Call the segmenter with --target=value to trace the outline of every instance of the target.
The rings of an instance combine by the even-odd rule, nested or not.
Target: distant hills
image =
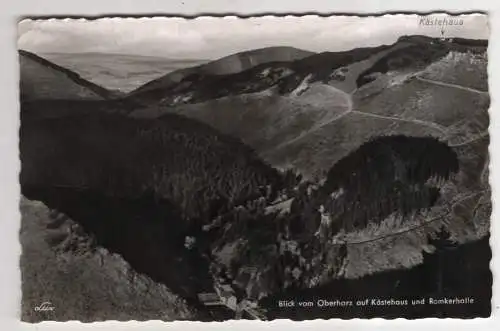
[[[422,36],[404,36],[394,44],[370,48],[361,48],[343,52],[323,52],[292,61],[271,62],[260,64],[245,71],[227,75],[193,74],[182,79],[178,84],[161,86],[145,90],[148,84],[125,98],[146,105],[130,114],[134,117],[158,118],[167,113],[178,113],[207,123],[220,131],[236,136],[254,148],[269,162],[275,166],[296,169],[307,176],[324,176],[324,172],[350,149],[357,147],[375,135],[388,134],[430,135],[457,144],[481,135],[488,126],[487,110],[490,104],[487,89],[487,42],[458,39],[444,40]],[[447,103],[457,101],[453,111]],[[461,120],[455,123],[458,115]]]
[[[444,40],[422,36],[405,36],[392,45],[354,49],[349,51],[313,53],[292,48],[274,47],[235,54],[201,66],[184,69],[170,73],[161,78],[150,82],[131,92],[127,97],[143,101],[147,105],[159,102],[163,105],[172,106],[185,103],[196,103],[224,97],[263,91],[273,87],[275,91],[282,95],[297,92],[300,84],[319,82],[339,88],[346,92],[351,92],[373,79],[375,75],[405,68],[415,71],[422,69],[451,52],[479,52],[486,47],[484,41],[469,41],[462,39]],[[261,55],[265,61],[259,61],[257,55]],[[255,59],[243,61],[241,59]],[[296,55],[291,57],[291,52]]]
[[[214,75],[219,76],[235,74],[265,63],[276,62],[289,62],[307,57],[315,53],[291,47],[269,47],[260,49],[247,51],[233,54],[211,62],[194,67],[177,70],[167,74],[144,85],[131,92],[134,97],[141,99],[150,95],[155,95],[159,91],[167,89],[186,79],[190,80],[195,77],[207,75]]]
[[[458,144],[483,134],[488,124],[487,110],[489,103],[487,80],[487,42],[461,39],[440,39],[423,36],[403,36],[395,44],[340,52],[313,53],[290,47],[272,47],[234,54],[206,64],[174,71],[152,81],[125,95],[120,96],[82,78],[73,72],[25,51],[20,51],[21,67],[21,99],[25,102],[25,113],[29,111],[57,116],[67,112],[66,100],[79,100],[70,107],[74,113],[97,111],[127,114],[135,118],[157,118],[169,113],[181,114],[208,124],[223,133],[235,136],[255,149],[266,161],[279,168],[293,168],[307,176],[324,176],[326,170],[344,155],[344,151],[357,146],[382,130],[386,134],[404,134],[429,135]],[[48,111],[39,112],[42,103],[32,104],[31,100],[43,100]],[[457,104],[452,113],[445,103],[456,100]],[[471,119],[452,123],[457,114]],[[352,131],[357,133],[353,139],[346,139],[345,135]],[[331,149],[341,143],[344,148]]]
[[[180,114],[206,123],[223,133],[235,136],[254,148],[268,163],[281,168],[293,168],[308,176],[323,176],[332,164],[342,157],[344,150],[357,146],[382,130],[387,134],[406,134],[429,135],[458,143],[482,134],[488,123],[486,111],[489,105],[487,89],[486,50],[487,42],[461,39],[439,39],[422,36],[403,36],[395,44],[340,52],[313,53],[290,47],[272,47],[234,54],[212,62],[171,72],[122,96],[87,81],[68,69],[63,68],[26,51],[20,51],[21,67],[21,89],[25,112],[56,116],[69,113],[76,113],[100,111],[127,114],[135,118],[157,118],[169,113]],[[475,118],[472,122],[451,123],[458,113]],[[447,100],[457,100],[455,112],[450,112],[442,95],[448,95]],[[357,132],[355,139],[345,139],[344,135],[351,131]],[[482,111],[471,113],[469,107],[479,107]],[[79,100],[69,107],[66,100]],[[342,142],[343,148],[330,149]],[[33,105],[32,100],[43,100]]]
[[[211,61],[204,59],[172,59],[160,57],[124,54],[102,53],[43,53],[38,55],[48,60],[68,69],[76,72],[83,78],[111,90],[117,90],[123,93],[127,93],[151,81],[163,76],[168,73],[181,69],[197,66]]]

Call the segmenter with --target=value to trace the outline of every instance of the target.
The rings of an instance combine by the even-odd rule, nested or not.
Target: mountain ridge
[[[329,52],[314,53],[299,59],[291,61],[269,61],[269,63],[261,63],[242,71],[223,75],[213,75],[201,72],[194,78],[183,77],[180,81],[181,86],[185,80],[187,89],[198,89],[203,86],[203,80],[207,79],[206,86],[216,86],[220,89],[226,89],[237,81],[247,82],[252,80],[251,77],[267,68],[270,69],[283,67],[293,72],[289,74],[285,74],[276,81],[272,80],[261,88],[250,89],[254,92],[271,87],[281,80],[279,87],[280,93],[291,92],[308,74],[313,74],[312,82],[332,80],[332,75],[339,74],[338,79],[342,80],[342,72],[334,72],[334,70],[347,66],[355,62],[359,62],[377,53],[392,49],[388,52],[387,57],[398,57],[398,50],[403,56],[412,57],[411,61],[421,61],[424,65],[445,55],[450,51],[468,51],[477,47],[482,48],[487,46],[487,41],[455,38],[445,39],[414,35],[401,37],[393,44],[359,48],[338,52]],[[140,93],[149,90],[149,94],[155,89],[161,94],[162,88],[166,94],[157,99],[162,101],[167,99],[172,86],[155,86],[155,80],[142,86],[128,95],[140,98]],[[179,87],[173,89],[174,94],[178,94]],[[155,97],[146,103],[155,102]],[[191,98],[192,102],[197,102],[197,98]],[[419,62],[411,64],[420,66]],[[209,94],[208,99],[215,98]],[[224,85],[226,79],[229,84]],[[223,58],[214,62],[227,59]],[[371,72],[361,74],[366,75]],[[376,67],[371,69],[375,71]],[[423,45],[425,49],[421,49]],[[423,55],[429,58],[422,57]]]
[[[342,125],[361,127],[361,132],[368,131],[368,122],[382,129],[394,123],[393,134],[417,133],[447,139],[453,144],[473,138],[476,130],[483,130],[487,120],[483,112],[488,107],[489,99],[487,91],[472,94],[470,99],[467,88],[459,87],[463,84],[484,89],[486,78],[486,49],[482,41],[454,41],[418,36],[401,37],[395,44],[336,53],[328,52],[320,53],[292,62],[273,62],[260,65],[243,72],[224,76],[202,76],[191,81],[187,79],[172,89],[158,90],[146,106],[131,113],[132,117],[158,118],[167,113],[178,113],[204,122],[223,132],[237,136],[254,148],[271,164],[280,168],[294,168],[309,175],[325,170],[338,159],[324,156],[337,154],[319,150],[335,145],[329,137],[322,138],[330,131],[348,132],[340,129]],[[444,101],[439,99],[438,92],[456,96],[459,116],[474,116],[474,128],[456,126],[445,108]],[[432,114],[429,108],[434,98],[440,109]],[[465,108],[479,105],[477,116]],[[401,109],[400,104],[408,104],[407,112]],[[465,129],[466,134],[461,141],[459,136]],[[413,92],[426,97],[419,100]],[[323,166],[321,159],[331,160]],[[373,131],[364,140],[377,132]],[[339,97],[340,90],[345,97]],[[390,103],[385,99],[398,101]],[[310,162],[319,162],[311,166]]]

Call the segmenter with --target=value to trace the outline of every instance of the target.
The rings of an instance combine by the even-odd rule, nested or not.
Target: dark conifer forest
[[[456,153],[446,144],[434,138],[426,137],[422,138],[399,136],[384,136],[371,140],[339,161],[329,170],[325,184],[322,188],[323,194],[329,194],[338,190],[342,190],[342,196],[328,204],[327,209],[338,218],[344,228],[349,229],[365,227],[369,221],[381,221],[398,210],[401,217],[407,217],[412,211],[432,207],[439,194],[439,188],[432,186],[448,181],[452,175],[458,173],[458,159]],[[427,184],[430,178],[436,179],[434,184]]]
[[[22,187],[44,187],[49,186],[98,191],[111,197],[137,198],[147,193],[158,199],[170,200],[180,208],[186,218],[210,217],[219,207],[237,204],[248,199],[268,193],[264,188],[268,185],[279,187],[281,179],[276,171],[261,161],[252,150],[234,138],[222,135],[205,125],[178,115],[169,115],[159,120],[135,120],[115,115],[96,114],[72,116],[47,119],[23,120],[20,132],[21,161],[25,164],[21,173]],[[267,199],[273,198],[270,191]]]

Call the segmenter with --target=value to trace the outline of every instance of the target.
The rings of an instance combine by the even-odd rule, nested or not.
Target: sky
[[[175,59],[214,59],[242,51],[272,46],[289,46],[317,52],[326,51],[339,51],[362,47],[394,43],[399,36],[416,34],[437,37],[441,36],[441,25],[421,25],[423,16],[413,15],[387,15],[375,17],[338,16],[321,17],[315,16],[304,16],[237,18],[202,17],[194,19],[157,17],[153,18],[112,18],[92,20],[76,19],[24,20],[18,24],[18,48],[38,53],[73,53],[96,52],[154,56]],[[488,16],[479,14],[453,16],[453,24],[444,25],[444,36],[478,39],[489,39]],[[433,20],[451,16],[433,15],[427,18]]]

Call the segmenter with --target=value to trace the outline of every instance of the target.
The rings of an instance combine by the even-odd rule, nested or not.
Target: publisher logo
[[[44,302],[39,305],[34,307],[34,311],[37,312],[54,311],[55,309],[55,307],[49,302]]]

